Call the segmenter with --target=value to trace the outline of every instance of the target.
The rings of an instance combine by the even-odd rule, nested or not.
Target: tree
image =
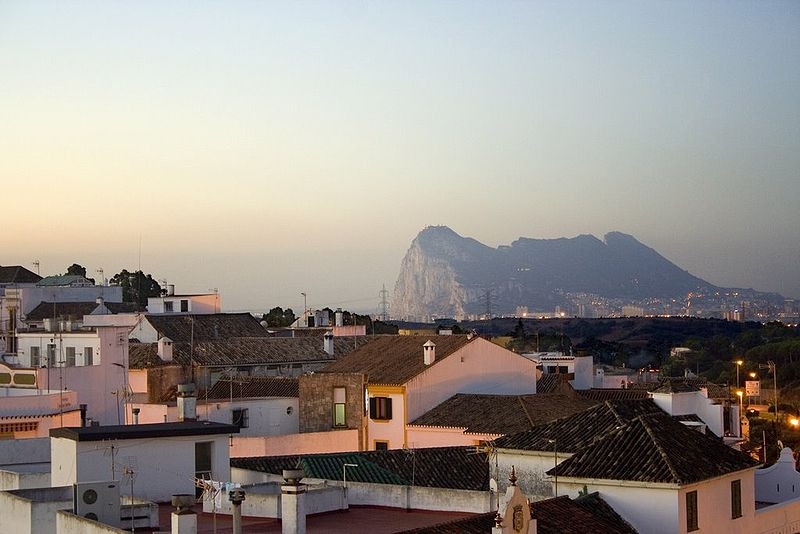
[[[262,315],[262,320],[267,322],[267,326],[272,327],[289,327],[296,319],[295,315],[291,307],[284,310],[280,307],[271,308],[268,313]]]
[[[87,271],[85,267],[76,263],[74,263],[68,267],[66,271],[65,275],[81,276],[90,280],[93,284],[95,279],[87,277]]]
[[[111,285],[118,285],[122,287],[124,302],[132,302],[137,303],[143,307],[147,305],[147,301],[149,297],[157,297],[161,295],[161,287],[151,274],[145,274],[140,270],[131,273],[124,268],[121,272],[113,276],[110,281]]]

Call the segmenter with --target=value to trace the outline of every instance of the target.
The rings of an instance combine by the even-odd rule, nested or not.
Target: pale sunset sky
[[[569,237],[617,230],[631,234],[692,273],[718,285],[757,288],[800,298],[800,2],[444,2],[147,2],[49,2],[0,0],[0,265],[41,263],[42,274],[62,273],[73,262],[111,274],[137,267],[141,237],[141,268],[189,293],[219,287],[226,310],[260,310],[277,305],[302,309],[301,290],[308,293],[310,306],[339,306],[374,312],[381,284],[393,290],[402,257],[415,235],[428,224],[442,224],[494,247],[521,237]]]

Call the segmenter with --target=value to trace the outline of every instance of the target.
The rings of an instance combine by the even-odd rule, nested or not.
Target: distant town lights
[[[791,418],[789,421],[790,425],[795,428],[797,428],[799,425],[800,427],[800,419],[796,418]]]

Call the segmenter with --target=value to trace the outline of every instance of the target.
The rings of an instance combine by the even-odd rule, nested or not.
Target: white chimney
[[[167,284],[167,296],[174,296],[175,292],[175,285],[173,284]]]
[[[44,323],[44,327],[46,332],[54,332],[55,328],[55,320],[51,318],[44,318],[43,323]]]
[[[343,325],[343,312],[341,308],[337,308],[336,312],[335,313],[335,326],[340,327],[344,326]]]
[[[301,470],[283,470],[282,475],[284,480],[281,486],[281,516],[282,534],[306,534],[306,509],[305,502],[307,485],[300,483],[305,473]]]
[[[423,346],[423,359],[425,365],[431,365],[435,360],[435,344],[429,339]]]
[[[172,504],[176,509],[171,515],[171,534],[197,534],[197,517],[191,508],[195,501],[194,494],[178,494],[172,496]]]
[[[96,298],[96,304],[102,306],[104,303],[104,298],[101,296]]]
[[[332,332],[328,331],[324,335],[324,342],[323,347],[325,352],[329,355],[334,356],[334,336]]]
[[[196,421],[196,407],[195,384],[178,384],[177,400],[178,419],[180,422],[187,421]]]
[[[173,361],[173,344],[172,340],[166,337],[161,337],[158,341],[158,346],[157,353],[160,358],[164,361]]]

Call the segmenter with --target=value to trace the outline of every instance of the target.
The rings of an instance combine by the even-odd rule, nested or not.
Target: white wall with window
[[[27,367],[70,367],[94,365],[98,365],[100,361],[100,338],[96,332],[39,332],[35,333],[18,333],[18,361],[20,366]]]

